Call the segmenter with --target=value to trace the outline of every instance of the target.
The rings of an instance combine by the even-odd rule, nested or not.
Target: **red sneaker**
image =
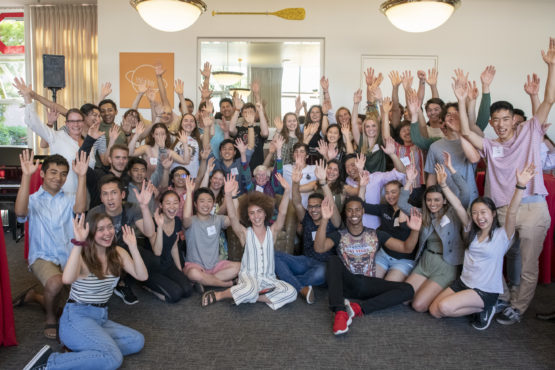
[[[333,325],[333,329],[334,335],[340,335],[346,333],[348,330],[348,328],[352,321],[350,316],[349,316],[347,312],[343,311],[337,311],[335,314],[334,324]]]
[[[360,306],[358,303],[351,302],[347,299],[345,299],[344,303],[348,314],[351,319],[354,317],[360,317],[364,315]]]

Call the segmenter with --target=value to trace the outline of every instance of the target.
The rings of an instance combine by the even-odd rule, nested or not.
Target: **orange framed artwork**
[[[161,100],[156,80],[155,65],[160,64],[165,71],[162,77],[168,99],[173,109],[174,102],[174,53],[133,53],[123,52],[119,54],[120,64],[120,107],[125,108],[130,108],[134,101],[141,85],[145,85],[153,89],[156,93],[156,101],[160,102]],[[150,107],[148,100],[145,95],[139,104],[139,108],[149,109]]]

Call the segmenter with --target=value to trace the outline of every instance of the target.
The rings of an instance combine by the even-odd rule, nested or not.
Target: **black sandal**
[[[23,291],[17,296],[12,300],[12,305],[14,308],[23,306],[25,303],[25,299],[27,295],[27,293],[35,288],[38,284],[34,284]]]
[[[210,291],[206,291],[202,296],[201,301],[201,305],[203,308],[208,306],[216,302],[217,302],[215,295],[215,291],[213,290],[208,290]]]

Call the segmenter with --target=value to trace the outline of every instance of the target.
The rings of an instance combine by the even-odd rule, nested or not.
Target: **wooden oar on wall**
[[[212,16],[219,15],[272,15],[288,20],[304,20],[305,16],[305,8],[286,8],[281,10],[273,12],[224,12],[212,11]]]

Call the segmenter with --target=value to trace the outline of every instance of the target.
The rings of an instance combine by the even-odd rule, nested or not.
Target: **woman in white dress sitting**
[[[277,219],[270,227],[269,222],[274,210],[274,199],[259,192],[249,192],[239,208],[242,221],[249,227],[245,227],[240,223],[232,197],[238,190],[238,184],[234,176],[229,175],[225,182],[225,199],[229,218],[234,232],[245,247],[237,284],[223,291],[209,291],[203,294],[201,303],[203,307],[223,299],[233,299],[235,304],[263,302],[273,309],[276,310],[286,304],[296,300],[297,292],[295,288],[289,284],[276,278],[274,260],[274,246],[278,233],[283,228],[289,202],[290,186],[279,173],[276,177],[285,190],[279,206]]]

